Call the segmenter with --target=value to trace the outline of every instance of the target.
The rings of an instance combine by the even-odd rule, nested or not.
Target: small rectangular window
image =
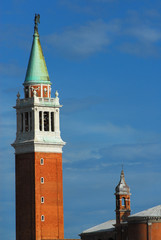
[[[30,112],[30,131],[32,131],[32,112]]]
[[[23,113],[21,113],[21,132],[23,132]]]
[[[44,131],[49,131],[49,112],[44,112]]]
[[[41,178],[41,184],[45,183],[44,182],[44,178],[42,176]]]
[[[25,89],[25,98],[29,98],[29,88],[27,86]]]
[[[43,215],[41,215],[41,221],[45,221],[45,216]]]
[[[40,164],[43,165],[44,165],[44,159],[42,157],[40,160]]]
[[[25,131],[28,132],[29,130],[29,122],[28,119],[29,121],[28,116],[28,112],[25,112]]]
[[[54,112],[51,112],[51,131],[54,132]]]
[[[42,131],[42,111],[40,111],[39,114],[39,130]]]
[[[41,197],[41,203],[44,203],[44,197]]]

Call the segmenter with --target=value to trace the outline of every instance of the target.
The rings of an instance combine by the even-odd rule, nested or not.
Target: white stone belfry
[[[17,153],[23,153],[35,151],[39,152],[43,151],[48,152],[62,152],[62,148],[65,143],[61,138],[60,133],[59,113],[59,109],[61,106],[59,103],[58,92],[55,98],[44,98],[38,97],[34,94],[33,98],[28,98],[20,99],[18,96],[15,107],[17,112],[17,128],[16,139],[13,145]]]

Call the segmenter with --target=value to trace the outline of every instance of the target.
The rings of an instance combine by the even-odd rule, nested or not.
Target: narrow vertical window
[[[44,159],[42,157],[40,160],[40,164],[43,165],[44,165]]]
[[[30,131],[32,131],[32,112],[30,112]]]
[[[41,197],[41,203],[44,203],[44,197]]]
[[[45,216],[43,215],[41,215],[41,221],[45,221]]]
[[[49,112],[44,112],[44,131],[49,131]]]
[[[40,111],[39,114],[39,130],[42,131],[42,111]]]
[[[122,201],[122,206],[125,206],[125,198],[123,196]]]
[[[27,86],[25,89],[25,98],[29,98],[29,88]]]
[[[54,112],[51,112],[51,131],[54,132]]]
[[[25,112],[25,131],[28,132],[29,130],[29,125],[28,116],[28,112]]]
[[[23,132],[23,113],[21,113],[21,132]]]
[[[45,178],[41,177],[41,184],[44,184],[44,179]]]

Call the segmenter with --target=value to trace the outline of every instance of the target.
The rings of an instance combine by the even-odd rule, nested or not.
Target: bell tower
[[[24,83],[24,98],[20,98],[20,94],[18,93],[15,107],[17,116],[17,126],[16,141],[11,145],[15,148],[16,182],[16,240],[36,240],[59,239],[64,239],[63,205],[63,194],[62,171],[62,148],[65,144],[60,135],[59,114],[61,106],[59,102],[58,91],[55,92],[55,97],[51,99],[51,84],[43,54],[40,42],[38,30],[38,23],[40,23],[40,14],[35,14],[35,21],[33,41],[28,66]]]
[[[116,225],[117,225],[123,222],[126,222],[127,218],[130,214],[131,210],[130,205],[130,189],[126,183],[123,169],[122,169],[119,183],[116,187],[115,189],[116,203]]]

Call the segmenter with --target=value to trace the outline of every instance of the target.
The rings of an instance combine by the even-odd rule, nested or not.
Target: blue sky
[[[60,100],[63,105],[61,112],[61,132],[63,140],[67,142],[63,155],[64,203],[65,238],[76,238],[81,231],[100,223],[115,218],[115,205],[114,190],[119,180],[122,163],[124,167],[126,180],[131,189],[131,205],[133,213],[161,204],[161,193],[160,188],[161,180],[161,13],[161,2],[156,0],[122,0],[66,0],[42,1],[8,0],[1,3],[0,16],[0,66],[1,94],[0,129],[1,133],[0,156],[0,231],[2,238],[6,240],[15,239],[15,222],[14,151],[10,145],[15,140],[16,124],[16,117],[15,110],[11,107],[15,105],[16,95],[19,90],[23,97],[23,85],[32,42],[34,13],[40,13],[40,23],[39,28],[40,38],[52,84],[53,96],[56,89],[59,93]]]

